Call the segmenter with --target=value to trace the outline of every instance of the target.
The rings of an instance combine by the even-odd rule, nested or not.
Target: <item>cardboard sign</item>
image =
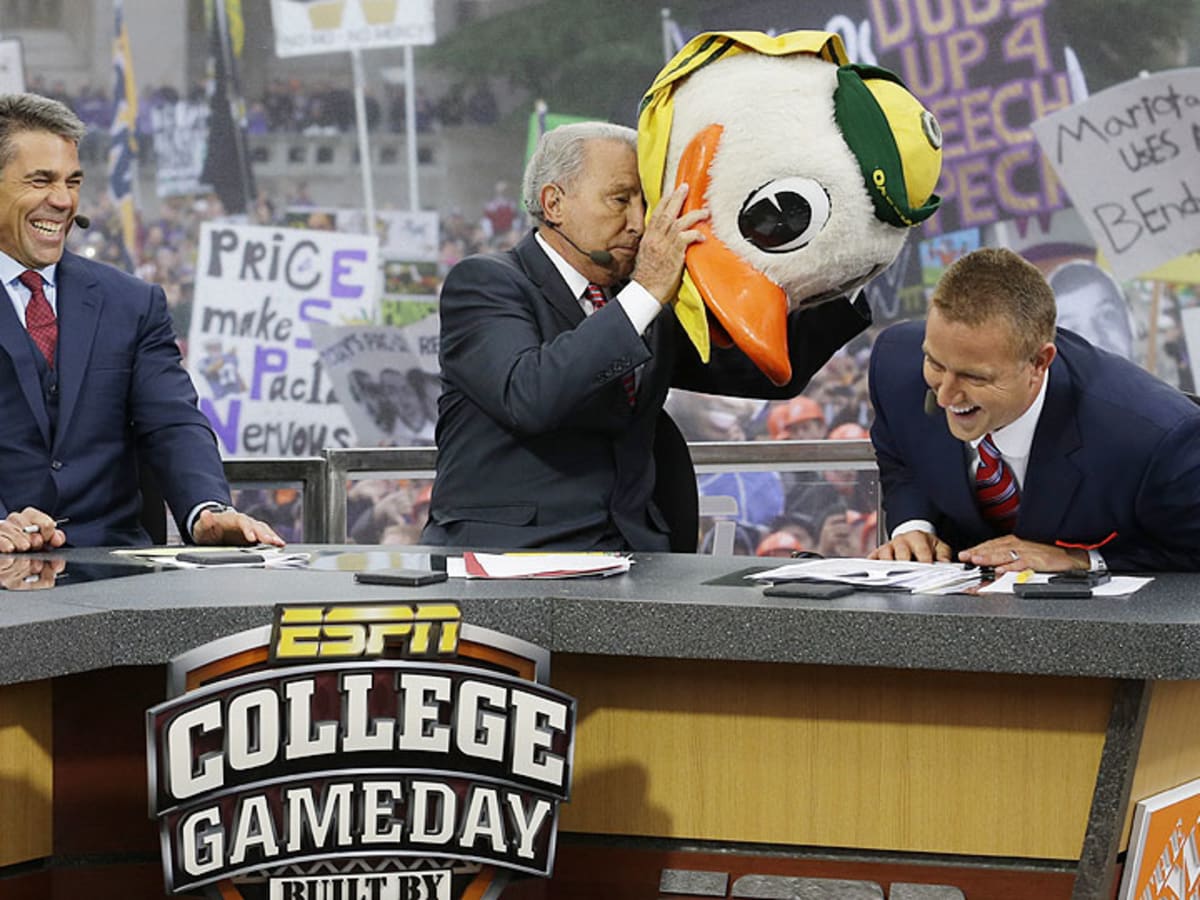
[[[1198,845],[1200,822],[1200,779],[1139,801],[1136,807],[1125,868],[1118,900],[1176,900],[1196,896],[1200,888],[1200,851]]]
[[[1166,71],[1129,81],[1094,95],[1084,102],[1040,119],[1033,126],[1034,133],[1099,247],[1120,279],[1131,279],[1200,247],[1200,67]]]

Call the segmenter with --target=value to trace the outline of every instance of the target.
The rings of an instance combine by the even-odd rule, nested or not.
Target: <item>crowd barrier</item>
[[[304,543],[345,542],[347,531],[346,501],[348,484],[361,479],[431,479],[435,474],[437,450],[429,447],[326,449],[321,457],[283,458],[241,458],[225,460],[226,474],[233,488],[296,486],[302,493],[302,533]],[[847,469],[875,479],[877,475],[872,446],[868,440],[769,442],[695,442],[688,445],[697,475],[728,471],[823,472]],[[705,504],[702,497],[701,515],[728,512],[728,504]]]

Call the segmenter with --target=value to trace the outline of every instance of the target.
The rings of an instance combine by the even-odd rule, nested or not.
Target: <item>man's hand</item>
[[[1073,570],[1089,570],[1090,558],[1086,551],[1075,549],[1068,550],[1057,546],[1023,540],[1007,534],[959,552],[959,561],[994,568],[997,575],[1012,571],[1016,572],[1030,569],[1040,572],[1061,572]]]
[[[12,591],[44,590],[55,586],[57,575],[66,568],[66,559],[45,559],[21,557],[0,558],[0,588]]]
[[[66,542],[65,533],[56,527],[54,519],[46,513],[33,507],[27,507],[19,512],[13,512],[0,522],[0,552],[9,553],[18,553],[60,548]]]
[[[704,235],[693,226],[709,217],[709,211],[703,207],[680,216],[680,211],[688,192],[688,185],[682,183],[669,195],[662,198],[649,218],[640,242],[632,278],[664,305],[675,298],[681,282],[686,248],[692,243],[704,240]]]
[[[902,533],[869,553],[867,558],[893,561],[950,562],[952,559],[950,546],[935,535],[926,531],[914,530]]]
[[[230,508],[220,511],[205,508],[198,516],[193,526],[193,539],[197,544],[210,545],[229,545],[242,546],[260,544],[267,544],[282,547],[285,543],[268,524]]]

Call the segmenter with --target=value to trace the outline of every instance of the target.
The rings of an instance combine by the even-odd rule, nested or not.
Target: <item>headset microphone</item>
[[[74,217],[74,223],[82,229],[88,229],[91,223],[89,217],[79,214]]]
[[[577,244],[560,228],[555,224],[547,222],[547,226],[559,234],[575,249],[595,264],[604,267],[611,266],[614,261],[612,254],[605,250],[597,250],[589,251],[585,250]]]
[[[924,400],[924,413],[931,417],[936,416],[939,412],[939,407],[936,395],[932,390],[927,390]]]

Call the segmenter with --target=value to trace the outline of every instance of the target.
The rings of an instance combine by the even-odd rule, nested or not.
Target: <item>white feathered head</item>
[[[707,206],[712,218],[701,226],[707,240],[690,246],[676,312],[703,359],[708,360],[710,331],[716,340],[734,342],[777,384],[792,377],[785,344],[787,311],[850,294],[884,270],[900,252],[909,227],[933,214],[940,200],[933,192],[941,166],[941,136],[935,119],[890,71],[874,67],[849,65],[838,35],[804,30],[773,37],[754,32],[706,33],[691,40],[661,72],[643,99],[639,120],[639,167],[648,209],[681,181],[690,184],[686,209]]]

